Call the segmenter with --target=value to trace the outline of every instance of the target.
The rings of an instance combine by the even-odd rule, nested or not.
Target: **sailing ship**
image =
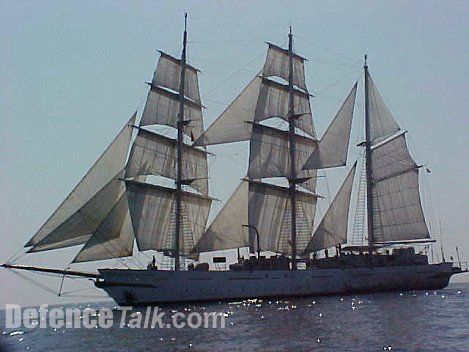
[[[426,255],[415,253],[412,244],[431,241],[421,204],[419,190],[419,168],[408,151],[406,137],[382,99],[364,61],[365,121],[365,188],[361,193],[366,196],[366,213],[367,243],[363,243],[364,235],[351,246],[346,246],[350,206],[357,163],[353,164],[326,213],[315,229],[314,222],[317,203],[322,197],[316,191],[318,170],[347,166],[347,157],[357,89],[356,82],[322,137],[317,139],[305,77],[304,58],[293,51],[293,36],[290,28],[288,49],[267,42],[267,55],[262,69],[209,127],[204,129],[203,110],[198,81],[198,70],[186,61],[187,29],[184,30],[182,56],[178,59],[161,51],[139,124],[135,113],[92,167],[47,221],[25,245],[29,254],[82,245],[71,264],[132,256],[135,251],[156,251],[173,261],[168,271],[157,267],[154,262],[145,269],[100,268],[97,273],[29,266],[9,262],[1,265],[8,269],[37,271],[90,278],[120,305],[268,297],[299,296],[422,289],[444,288],[453,274],[466,271],[450,262],[430,264]],[[207,160],[209,145],[249,141],[249,166],[244,178],[213,221],[207,226],[211,204]],[[208,263],[198,263],[200,253],[238,249],[238,261],[230,265],[228,270],[209,270]],[[162,135],[150,127],[156,125],[168,126],[177,132],[177,139]],[[174,186],[160,185],[154,177],[163,177],[173,181]],[[249,248],[250,257],[241,258],[239,248]],[[212,259],[224,262],[226,258],[218,256]],[[328,256],[334,247],[336,256]]]

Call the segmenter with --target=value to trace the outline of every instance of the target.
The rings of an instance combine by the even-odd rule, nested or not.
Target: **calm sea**
[[[423,291],[365,295],[322,297],[285,300],[254,300],[169,307],[162,308],[169,315],[179,312],[224,312],[226,317],[225,329],[201,328],[135,329],[114,327],[110,329],[23,329],[5,329],[5,312],[1,311],[0,324],[2,332],[2,349],[8,351],[113,351],[326,351],[469,351],[469,284],[452,284],[447,289],[436,291]],[[113,307],[107,304],[77,305],[82,308],[88,306],[95,308]]]

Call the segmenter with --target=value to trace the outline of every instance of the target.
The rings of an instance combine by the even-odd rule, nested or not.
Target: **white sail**
[[[262,79],[256,76],[251,81],[237,97],[222,113],[203,133],[200,137],[194,144],[196,146],[202,146],[241,141],[250,139],[251,129],[251,125],[246,122],[252,122],[258,98],[259,91]]]
[[[171,92],[157,86],[152,85],[147,98],[140,123],[141,126],[153,125],[157,124],[166,125],[177,128],[177,124],[179,111],[179,94]],[[184,121],[188,121],[184,129],[184,133],[188,135],[192,140],[196,140],[201,134],[203,130],[203,117],[201,105],[192,101],[185,99],[184,104]]]
[[[347,235],[349,208],[357,162],[355,163],[343,183],[319,225],[310,241],[306,247],[304,253],[306,255],[310,253],[338,245],[339,244],[343,244],[347,242]]]
[[[132,134],[132,129],[131,125],[135,124],[136,113],[135,113],[101,156],[53,214],[31,239],[28,242],[25,247],[33,246],[37,244],[48,236],[77,212],[118,174],[124,168],[127,155]],[[83,243],[86,242],[86,238],[79,242]]]
[[[418,167],[408,151],[404,133],[397,136],[374,147],[371,155],[373,184],[372,193],[374,208],[374,241],[378,242],[412,240],[429,238],[429,232],[425,220],[420,199],[418,177]]]
[[[205,232],[201,240],[195,247],[195,251],[200,252],[237,248],[249,246],[253,251],[257,242],[255,230],[243,229],[242,225],[248,225],[255,226],[260,233],[260,249],[287,254],[291,254],[291,245],[290,241],[291,231],[290,204],[290,191],[286,188],[270,184],[251,181],[244,181],[238,188]],[[315,194],[296,191],[297,197],[297,247],[299,252],[303,251],[311,236],[317,198]]]
[[[153,85],[171,89],[176,92],[179,92],[180,88],[181,68],[181,60],[171,56],[161,51],[160,52],[161,56],[160,57],[154,75],[152,82]],[[195,102],[200,104],[201,100],[200,97],[198,79],[198,69],[186,64],[185,75],[185,80],[184,95]]]
[[[177,147],[177,141],[140,128],[132,147],[128,163],[126,169],[126,178],[144,175],[159,175],[170,178],[176,179]],[[207,156],[205,151],[184,144],[182,156],[182,180],[191,180],[190,186],[206,195],[208,194],[208,175]]]
[[[263,121],[272,118],[277,117],[287,121],[288,117],[289,95],[287,86],[267,79],[256,76],[239,95],[207,129],[194,144],[199,146],[235,142],[247,140],[251,138],[251,127],[250,123]],[[308,94],[298,90],[294,90],[294,114],[298,116],[296,120],[296,127],[300,129],[310,136],[314,137],[315,133],[312,121],[311,109]]]
[[[286,188],[265,183],[255,182],[250,182],[249,189],[249,201],[248,214],[249,224],[255,226],[258,230],[260,234],[260,245],[261,249],[275,252],[279,252],[287,255],[291,255],[291,217],[290,190]],[[297,225],[297,252],[301,254],[311,237],[317,199],[317,195],[298,191],[296,191]],[[255,247],[255,232],[250,229],[252,247]]]
[[[369,109],[370,123],[370,138],[372,143],[375,143],[385,139],[387,137],[389,137],[398,132],[400,128],[393,116],[385,104],[377,88],[368,72],[367,73],[367,79],[369,83],[369,87],[365,90],[368,92]]]
[[[158,186],[127,180],[127,194],[134,232],[139,250],[172,250],[175,246],[175,219],[176,190]],[[182,192],[182,214],[181,218],[182,228],[180,239],[180,255],[189,254],[192,249],[203,233],[208,217],[212,199],[204,196],[200,196],[192,193]]]
[[[125,192],[114,206],[107,216],[99,225],[85,245],[73,260],[74,263],[100,260],[124,257],[133,255],[133,247],[134,237],[126,195]]]
[[[315,169],[321,169],[342,166],[346,165],[347,156],[355,102],[357,88],[357,84],[356,82],[351,91],[333,120],[321,139],[317,147],[307,160],[303,167],[304,170]]]
[[[264,78],[261,85],[254,118],[254,122],[259,122],[274,117],[278,117],[288,122],[289,112],[289,87],[283,84]],[[294,125],[310,136],[314,137],[315,133],[312,121],[311,109],[309,99],[309,94],[295,89],[293,91],[293,103],[294,107],[293,112],[297,117]]]
[[[247,210],[249,186],[248,182],[242,181],[205,232],[194,248],[192,252],[199,253],[217,250],[221,250],[246,247],[250,246],[249,235],[247,231],[241,226],[248,223],[248,214]]]
[[[265,77],[274,76],[281,78],[288,82],[289,78],[289,51],[267,42],[269,46],[265,63],[262,72]],[[293,84],[306,91],[304,63],[305,59],[296,54],[293,54]]]
[[[124,182],[122,181],[123,171],[121,171],[92,198],[45,237],[37,243],[28,251],[29,253],[42,251],[62,248],[86,243],[92,234],[98,227],[101,222],[106,218],[125,190]]]
[[[247,176],[251,179],[256,179],[272,177],[290,177],[290,158],[289,135],[287,131],[278,130],[278,129],[262,125],[254,124],[252,134],[250,145],[249,167]],[[314,170],[308,171],[301,169],[307,159],[313,152],[316,148],[317,144],[316,140],[298,135],[295,135],[295,168],[297,171],[297,178],[306,178],[310,177],[315,178],[317,173]],[[315,192],[315,182],[305,182],[301,184],[301,186],[311,191]]]

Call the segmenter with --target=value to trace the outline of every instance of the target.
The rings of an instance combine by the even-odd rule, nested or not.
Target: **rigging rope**
[[[240,68],[232,73],[226,76],[217,84],[213,87],[207,90],[204,95],[202,99],[207,100],[206,97],[208,95],[221,86],[226,83],[229,79],[242,71],[251,64],[255,61],[259,59],[259,57],[263,56],[264,52],[260,54],[257,55],[253,58],[248,61]]]
[[[356,67],[361,68],[361,63],[358,62],[358,60],[352,59],[344,54],[337,52],[317,43],[312,43],[314,42],[305,39],[296,35],[295,36],[296,38],[303,42],[310,45],[311,46],[316,47],[320,49],[328,52],[339,57],[349,62],[343,62],[343,64]]]

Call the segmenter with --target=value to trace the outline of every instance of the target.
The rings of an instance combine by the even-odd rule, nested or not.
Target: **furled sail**
[[[85,245],[73,260],[74,263],[124,257],[133,255],[133,249],[134,237],[126,195],[124,192],[119,200],[114,206],[105,219],[99,225]]]
[[[109,199],[111,208],[121,193],[119,183],[116,177],[122,177],[122,171],[124,167],[132,134],[132,126],[135,122],[135,113],[101,156],[59,207],[24,247],[34,246],[31,251],[47,250],[85,243],[98,224],[107,214],[110,209],[100,207]],[[96,208],[97,214],[92,212],[92,221],[88,220],[82,225],[75,223],[87,213],[80,213],[85,209]]]
[[[181,65],[180,60],[163,53],[161,53],[150,88],[140,123],[141,126],[144,126],[157,124],[166,125],[177,128],[177,124],[179,111],[179,90]],[[183,131],[194,141],[199,137],[203,130],[203,119],[197,75],[198,70],[190,66],[186,65],[185,91],[184,106],[184,120],[188,122]]]
[[[368,93],[370,124],[370,138],[372,143],[378,142],[397,133],[400,129],[392,114],[387,107],[369,73],[367,72],[369,85],[366,90]]]
[[[199,252],[246,247],[250,247],[253,251],[257,242],[254,230],[243,230],[242,226],[247,224],[256,227],[259,232],[261,249],[291,255],[290,234],[291,219],[290,214],[290,189],[266,183],[245,180],[237,189],[211,224],[195,247],[195,251]],[[297,223],[297,245],[298,251],[303,251],[311,236],[317,198],[316,194],[296,191],[298,216]]]
[[[139,250],[173,250],[175,247],[175,229],[176,215],[175,211],[176,199],[176,190],[174,189],[128,180],[126,182],[129,206],[134,232]],[[212,199],[208,197],[187,192],[182,192],[182,230],[180,238],[180,255],[188,255],[203,233],[208,217]]]
[[[170,178],[176,179],[177,147],[177,141],[143,129],[139,129],[137,136],[133,144],[126,170],[126,178],[145,175],[159,175]],[[196,148],[188,145],[184,145],[182,156],[182,178],[195,189],[206,195],[208,194],[208,175],[207,156],[205,151]]]
[[[317,147],[307,160],[303,167],[304,170],[315,169],[321,169],[346,165],[347,155],[353,116],[357,88],[357,84],[356,82],[351,91],[333,120],[321,139]]]
[[[304,255],[317,251],[338,245],[339,244],[343,244],[347,242],[347,235],[349,208],[357,162],[355,162],[331,204],[314,234],[304,251]]]
[[[430,238],[429,233],[425,220],[420,200],[418,176],[418,167],[408,151],[405,134],[400,134],[373,147],[371,153],[373,186],[372,193],[374,208],[373,212],[374,218],[374,242],[398,241]]]
[[[251,179],[258,179],[272,177],[290,177],[290,156],[289,137],[288,132],[274,128],[257,124],[253,124],[253,128],[250,146],[249,166],[247,176]],[[295,167],[297,171],[297,178],[306,178],[300,185],[314,193],[316,182],[307,182],[307,177],[315,178],[317,173],[313,170],[307,171],[301,169],[308,157],[316,149],[317,141],[313,139],[295,134],[295,148],[296,150]]]

